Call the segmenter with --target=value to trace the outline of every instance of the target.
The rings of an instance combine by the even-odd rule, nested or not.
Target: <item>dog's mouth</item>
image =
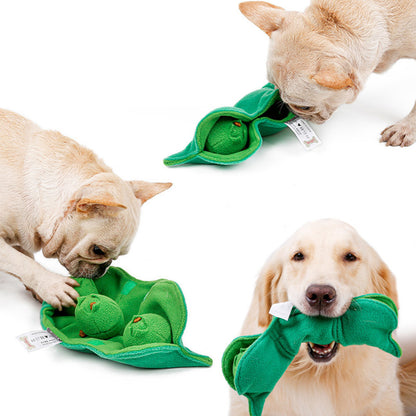
[[[330,116],[325,117],[320,114],[321,113],[311,112],[310,110],[304,111],[295,106],[285,103],[286,107],[293,113],[297,116],[307,121],[315,122],[317,124],[322,124],[329,119]]]
[[[79,262],[77,269],[72,275],[75,277],[79,277],[93,279],[97,279],[101,277],[106,273],[112,262],[112,260],[108,260],[107,262],[100,264],[94,264],[83,261]]]
[[[312,360],[317,363],[327,363],[331,361],[335,356],[338,350],[338,344],[333,340],[330,344],[322,345],[309,342],[307,343],[307,347],[308,353]]]

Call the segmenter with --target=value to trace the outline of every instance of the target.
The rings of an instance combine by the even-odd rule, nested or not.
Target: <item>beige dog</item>
[[[258,1],[241,3],[239,8],[245,16],[270,36],[270,46],[267,67],[269,80],[279,88],[283,99],[295,113],[304,118],[319,123],[325,122],[341,104],[353,102],[371,72],[382,72],[386,70],[400,58],[416,58],[416,2],[412,0],[312,0],[310,7],[303,13],[285,10],[265,2]],[[410,114],[396,124],[385,129],[381,134],[381,141],[392,146],[408,146],[416,142],[416,104]]]
[[[270,257],[260,274],[253,300],[242,330],[243,335],[257,334],[263,332],[272,320],[269,311],[272,304],[289,300],[306,315],[341,316],[349,306],[353,297],[369,293],[382,293],[389,296],[397,303],[396,283],[393,275],[374,250],[347,224],[334,220],[322,220],[303,226]],[[266,401],[263,416],[394,416],[405,415],[403,402],[407,408],[416,407],[416,360],[400,367],[398,359],[376,348],[365,346],[343,347],[335,342],[324,346],[306,343],[301,348],[298,354]],[[232,391],[230,416],[248,416],[247,399]]]
[[[124,182],[89,150],[57,132],[44,130],[19,115],[0,109],[0,269],[19,278],[38,298],[46,301],[56,308],[73,305],[78,293],[72,288],[78,284],[73,279],[50,272],[34,261],[32,254],[40,249],[46,257],[56,257],[72,276],[96,278],[104,274],[113,259],[127,252],[138,227],[140,208],[145,201],[170,187],[171,183],[151,183],[140,181]]]

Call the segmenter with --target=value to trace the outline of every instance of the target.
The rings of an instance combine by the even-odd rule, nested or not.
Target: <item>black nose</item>
[[[310,306],[315,309],[320,310],[328,308],[333,304],[336,298],[336,290],[332,286],[326,285],[320,285],[316,284],[308,287],[305,297]]]

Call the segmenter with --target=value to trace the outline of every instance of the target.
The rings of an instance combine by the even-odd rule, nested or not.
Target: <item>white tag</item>
[[[49,330],[40,330],[32,331],[19,335],[17,338],[24,346],[28,352],[36,351],[43,348],[56,345],[62,342],[59,338]]]
[[[306,150],[311,150],[316,147],[322,143],[318,137],[312,129],[307,122],[299,117],[296,117],[285,123],[292,131],[296,136],[302,145]]]
[[[288,320],[294,305],[290,302],[280,302],[282,303],[277,303],[272,305],[270,309],[269,314],[285,320],[287,321]]]

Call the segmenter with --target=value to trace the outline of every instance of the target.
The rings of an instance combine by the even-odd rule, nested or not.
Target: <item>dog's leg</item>
[[[25,286],[34,291],[39,297],[60,310],[65,306],[76,306],[75,300],[79,295],[73,287],[79,285],[76,281],[68,277],[61,276],[55,273],[48,271],[31,258],[8,245],[4,240],[0,238],[0,270],[15,276],[19,278]]]
[[[387,128],[381,133],[381,137],[380,142],[385,142],[389,146],[409,146],[413,144],[416,140],[416,102],[410,114],[395,124]]]
[[[31,253],[23,249],[22,247],[18,246],[12,246],[13,248],[26,256],[32,259],[34,259],[34,255]],[[37,293],[31,288],[26,285],[24,285],[26,290],[30,292],[35,299],[42,303],[43,301]],[[18,278],[20,280],[21,280],[19,276]]]

